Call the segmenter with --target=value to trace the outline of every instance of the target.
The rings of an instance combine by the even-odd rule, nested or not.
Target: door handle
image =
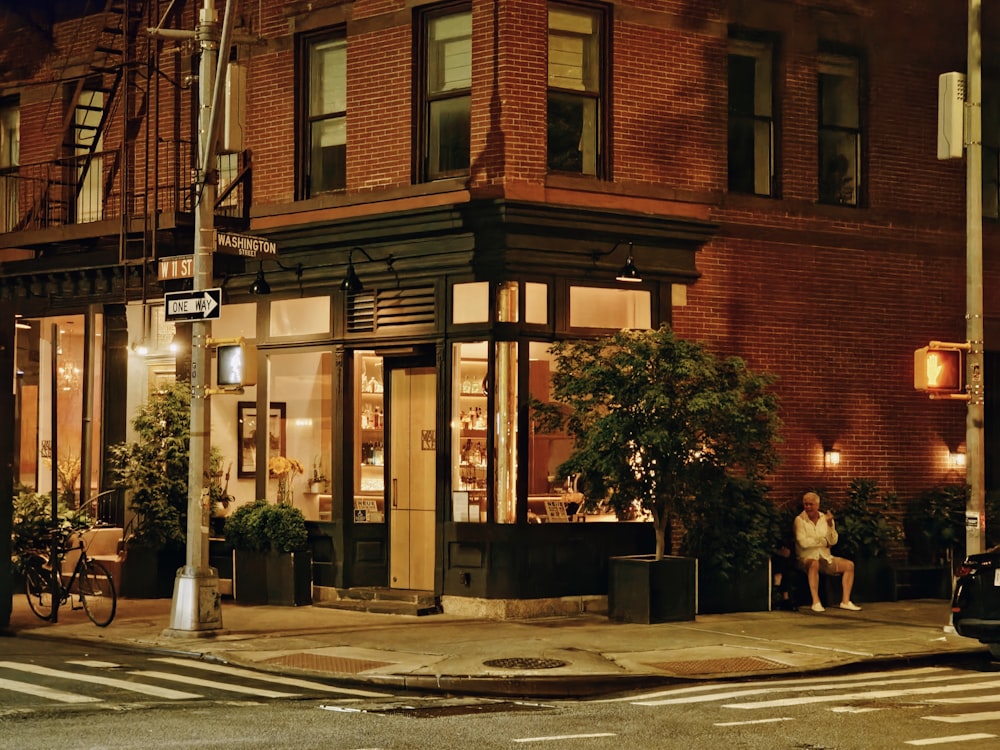
[[[394,477],[392,480],[392,507],[397,509],[398,505],[398,491],[397,478]]]

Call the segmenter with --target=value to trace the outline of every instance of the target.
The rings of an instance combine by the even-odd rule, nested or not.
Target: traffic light
[[[931,394],[956,394],[964,391],[964,365],[963,350],[968,345],[940,345],[934,341],[931,345],[917,349],[914,353],[914,386],[916,390],[926,391]]]
[[[215,345],[217,358],[216,378],[217,392],[226,393],[242,393],[244,387],[256,385],[257,363],[256,347],[245,343],[242,337],[234,339],[209,340],[209,345]]]

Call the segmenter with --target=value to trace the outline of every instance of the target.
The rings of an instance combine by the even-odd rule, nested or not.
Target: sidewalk
[[[119,599],[117,617],[107,629],[92,625],[82,610],[60,609],[58,624],[41,622],[30,612],[23,595],[15,595],[10,631],[17,637],[56,638],[190,654],[271,671],[355,681],[359,688],[384,686],[525,697],[577,696],[675,683],[686,680],[798,674],[860,664],[909,663],[942,655],[989,654],[980,643],[946,631],[950,609],[946,600],[914,600],[866,604],[860,613],[830,608],[820,615],[809,611],[701,615],[693,622],[642,625],[615,623],[597,614],[522,620],[478,620],[443,614],[423,617],[361,613],[318,607],[242,606],[226,599],[223,603],[223,630],[210,637],[164,636],[170,621],[170,600]]]

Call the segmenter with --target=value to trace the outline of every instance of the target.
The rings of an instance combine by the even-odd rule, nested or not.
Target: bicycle
[[[29,605],[34,614],[43,620],[53,621],[57,609],[52,604],[64,605],[68,602],[73,610],[83,608],[91,622],[100,627],[106,627],[113,620],[117,605],[117,598],[112,577],[105,566],[99,561],[88,559],[82,537],[76,536],[76,543],[69,544],[74,532],[64,527],[52,531],[49,537],[50,541],[58,536],[57,563],[54,576],[49,553],[38,551],[31,553],[24,565],[26,593]],[[68,553],[75,551],[80,553],[68,581],[64,580],[63,562]]]

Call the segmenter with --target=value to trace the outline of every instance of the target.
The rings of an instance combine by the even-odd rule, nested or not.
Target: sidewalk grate
[[[348,674],[356,674],[368,670],[391,665],[394,663],[369,660],[348,658],[321,654],[299,652],[283,655],[262,661],[271,665],[314,671]]]
[[[647,666],[680,675],[730,673],[736,673],[782,669],[788,669],[788,665],[760,657],[735,657],[735,658],[648,663]]]
[[[567,666],[567,662],[555,659],[511,657],[488,660],[482,663],[488,667],[504,669],[536,670],[537,669],[552,669]]]

